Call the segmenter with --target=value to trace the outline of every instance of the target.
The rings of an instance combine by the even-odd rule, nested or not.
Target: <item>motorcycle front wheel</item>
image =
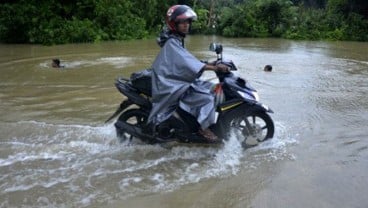
[[[136,126],[142,128],[146,124],[149,114],[146,112],[139,109],[131,109],[124,112],[119,116],[118,121],[130,124],[131,125]],[[126,131],[123,129],[116,127],[116,130],[117,136],[120,140],[122,142],[127,140],[131,141],[134,137],[134,136],[130,134]]]
[[[274,124],[270,116],[266,112],[254,110],[247,110],[244,114],[236,115],[230,119],[226,123],[227,129],[229,134],[234,134],[241,143],[244,148],[247,148],[255,146],[262,142],[263,142],[273,137],[274,133]],[[226,135],[229,136],[231,135]]]

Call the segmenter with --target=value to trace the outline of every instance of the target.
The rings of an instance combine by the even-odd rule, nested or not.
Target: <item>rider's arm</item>
[[[201,69],[204,71],[217,71],[218,67],[215,65],[205,64],[203,68]]]
[[[229,67],[228,67],[225,65],[221,64],[215,65],[209,64],[205,64],[202,69],[202,71],[221,71],[225,72],[229,71]]]

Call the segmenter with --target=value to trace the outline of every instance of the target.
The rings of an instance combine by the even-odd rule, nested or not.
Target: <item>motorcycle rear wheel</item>
[[[142,128],[146,123],[148,119],[149,114],[146,112],[139,109],[131,109],[124,112],[119,116],[118,121],[126,123]],[[131,141],[134,137],[134,136],[130,134],[123,129],[119,128],[116,128],[117,137],[118,137],[121,142],[123,142],[127,140]]]
[[[256,146],[260,143],[265,141],[273,137],[274,133],[274,124],[270,116],[266,112],[260,111],[249,110],[244,114],[237,116],[235,116],[227,122],[227,127],[229,133],[235,133],[236,137],[241,143],[244,148],[247,148]]]

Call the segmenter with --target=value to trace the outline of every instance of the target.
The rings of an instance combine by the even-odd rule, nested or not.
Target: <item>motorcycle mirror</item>
[[[217,53],[215,54],[221,54],[223,49],[222,45],[221,44],[211,43],[209,48],[211,52],[212,51]]]

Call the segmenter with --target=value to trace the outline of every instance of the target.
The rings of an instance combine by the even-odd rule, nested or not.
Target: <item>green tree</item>
[[[283,33],[284,33],[286,29],[289,25],[289,21],[292,16],[292,6],[293,6],[291,2],[287,0],[258,0],[255,5],[255,17],[259,22],[261,24],[267,29],[267,35],[279,37]]]
[[[74,42],[91,42],[103,40],[120,40],[145,38],[150,34],[157,34],[162,28],[165,23],[166,12],[169,7],[176,4],[187,4],[197,12],[199,19],[191,25],[194,33],[214,33],[231,37],[280,37],[298,39],[312,39],[349,40],[368,41],[368,1],[364,0],[169,0],[165,1],[157,0],[2,0],[0,4],[0,41],[12,43],[29,43],[58,44]]]
[[[231,8],[228,7],[223,9],[219,18],[219,27],[220,33],[226,36],[241,37],[263,37],[274,36],[279,37],[286,31],[294,14],[293,6],[290,1],[284,0],[258,0],[256,1],[244,3]]]
[[[131,12],[133,5],[130,1],[120,0],[110,1],[102,0],[96,5],[95,12],[95,22],[103,32],[105,34],[103,39],[108,40],[123,40],[135,38],[142,38],[146,36],[145,21],[144,19],[136,15]]]
[[[207,33],[210,28],[208,26],[208,19],[209,11],[206,9],[197,9],[196,12],[198,16],[198,20],[196,21],[192,24],[192,33]]]

